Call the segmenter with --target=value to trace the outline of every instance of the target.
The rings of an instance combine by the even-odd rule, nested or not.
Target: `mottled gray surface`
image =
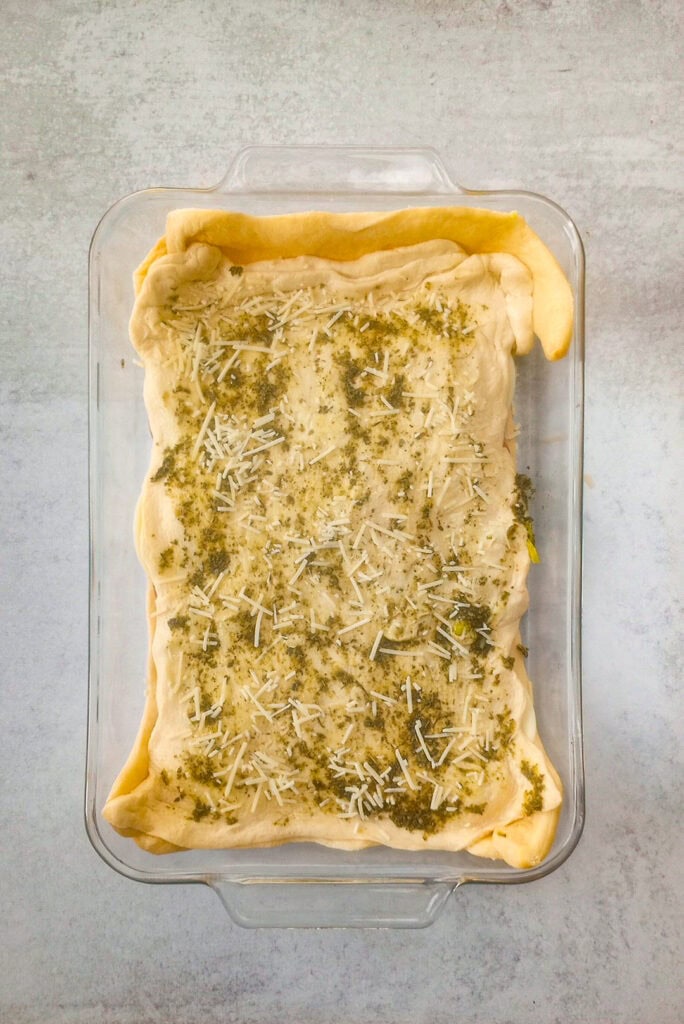
[[[514,1022],[678,1023],[684,1016],[677,978],[682,906],[674,817],[682,804],[673,774],[681,769],[681,636],[676,601],[682,567],[681,400],[681,210],[676,193],[681,180],[681,66],[677,53],[679,5],[673,2],[362,0],[257,2],[2,0],[2,239],[1,461],[2,709],[0,1019],[9,1024],[116,1024],[241,1022],[495,1024]],[[433,928],[421,933],[240,931],[209,890],[137,886],[111,872],[89,848],[81,822],[86,690],[87,513],[86,508],[86,253],[93,227],[116,197],[151,184],[208,185],[220,177],[230,156],[245,143],[294,141],[437,145],[466,185],[519,185],[554,197],[573,215],[586,241],[588,260],[585,702],[589,824],[578,850],[558,873],[529,887],[463,889]]]

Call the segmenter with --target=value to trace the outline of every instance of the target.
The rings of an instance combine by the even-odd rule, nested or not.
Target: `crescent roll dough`
[[[149,579],[150,649],[146,707],[137,739],[103,809],[108,822],[149,851],[260,846],[308,840],[349,851],[376,844],[407,850],[463,850],[525,868],[537,864],[551,848],[562,799],[561,784],[539,738],[518,626],[527,606],[526,574],[536,554],[527,506],[530,482],[516,474],[513,420],[514,354],[528,353],[537,334],[550,360],[564,355],[572,333],[572,295],[552,255],[518,215],[457,208],[366,214],[310,213],[264,218],[219,211],[185,210],[170,213],[166,234],[138,270],[130,337],[145,367],[144,395],[153,439],[151,465],[140,496],[135,529],[138,553]]]

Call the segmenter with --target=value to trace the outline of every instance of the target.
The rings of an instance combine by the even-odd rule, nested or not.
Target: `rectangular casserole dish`
[[[565,213],[545,198],[525,192],[469,192],[454,185],[437,155],[429,150],[393,150],[268,147],[242,150],[219,186],[208,190],[152,189],[124,198],[109,210],[94,233],[90,261],[90,493],[91,511],[90,646],[90,695],[86,789],[86,828],[96,850],[113,868],[136,880],[152,882],[203,882],[217,889],[232,917],[242,925],[424,926],[434,920],[451,892],[465,881],[520,883],[548,874],[565,860],[579,840],[584,817],[580,698],[580,627],[583,338],[583,254],[578,232]],[[530,610],[522,622],[540,730],[565,787],[564,807],[552,853],[538,868],[523,871],[461,853],[413,853],[378,848],[348,854],[311,844],[293,844],[267,849],[211,851],[202,849],[155,858],[112,830],[100,815],[106,796],[135,734],[144,698],[147,640],[145,607],[146,581],[132,542],[133,517],[140,486],[148,467],[150,438],[142,396],[142,377],[127,335],[133,299],[132,272],[163,231],[168,211],[185,207],[227,208],[262,215],[308,210],[388,210],[421,206],[475,206],[502,211],[518,210],[553,252],[570,281],[575,300],[575,331],[569,355],[562,362],[548,363],[540,349],[517,363],[515,414],[522,427],[517,464],[533,478],[537,492],[533,510],[542,561],[529,576]]]

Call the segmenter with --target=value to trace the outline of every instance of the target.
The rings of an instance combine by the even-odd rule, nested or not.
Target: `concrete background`
[[[684,1017],[678,966],[682,924],[681,841],[681,579],[682,305],[681,256],[681,13],[673,2],[363,0],[275,1],[0,0],[0,141],[3,206],[1,222],[0,480],[3,689],[0,806],[0,1021],[82,1024],[336,1022],[468,1024],[587,1022],[678,1024]],[[552,196],[573,215],[585,239],[588,259],[585,632],[585,698],[588,822],[580,847],[560,871],[533,886],[463,889],[433,928],[420,933],[243,931],[231,924],[213,893],[200,887],[142,887],[115,875],[90,849],[81,822],[86,700],[87,594],[86,415],[87,249],[93,229],[108,205],[125,193],[155,184],[208,186],[220,178],[231,155],[245,143],[294,142],[436,145],[467,186],[520,186]]]

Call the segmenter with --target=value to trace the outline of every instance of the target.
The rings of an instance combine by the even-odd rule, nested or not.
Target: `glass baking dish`
[[[572,221],[562,209],[541,195],[518,191],[471,191],[456,185],[434,150],[310,147],[249,147],[239,152],[221,183],[210,189],[148,189],[123,198],[106,213],[94,233],[90,254],[90,676],[85,811],[87,833],[98,854],[114,869],[132,879],[153,883],[202,882],[215,888],[235,922],[245,926],[424,926],[435,920],[450,894],[465,882],[515,883],[536,880],[561,866],[577,844],[585,820],[580,693],[584,275],[583,245]],[[158,857],[116,833],[100,815],[106,796],[131,747],[143,708],[147,651],[146,580],[133,548],[133,513],[150,457],[150,437],[142,395],[142,376],[127,335],[133,300],[132,272],[163,232],[168,211],[186,207],[227,208],[261,215],[315,209],[343,211],[448,205],[518,211],[551,249],[567,275],[575,296],[575,329],[570,353],[562,362],[547,363],[540,348],[517,362],[516,415],[522,427],[518,461],[537,486],[533,510],[542,562],[529,573],[530,609],[522,624],[541,735],[563,781],[566,796],[554,847],[546,860],[535,869],[521,870],[463,853],[416,853],[376,848],[351,853],[300,843],[265,849],[187,852]]]

